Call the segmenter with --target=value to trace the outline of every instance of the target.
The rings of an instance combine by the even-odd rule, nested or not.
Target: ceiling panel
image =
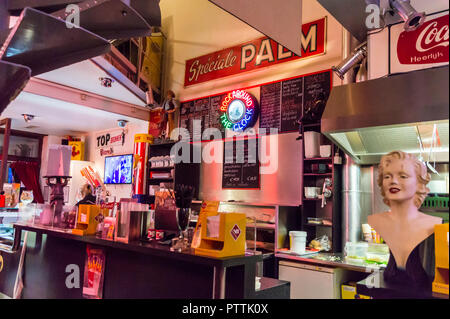
[[[12,129],[21,130],[45,134],[62,136],[65,135],[77,135],[84,133],[109,129],[117,126],[117,119],[124,119],[132,123],[136,123],[145,125],[146,121],[124,116],[119,114],[112,113],[79,105],[24,92],[22,92],[9,106],[2,115],[2,118],[8,117],[12,119]],[[35,119],[28,123],[24,122],[22,114],[35,114]]]
[[[103,77],[110,77],[109,75],[90,60],[87,60],[39,75],[38,78],[61,84],[66,86],[93,93],[110,98],[141,106],[145,106],[145,103],[118,82],[114,81],[111,88],[107,88],[102,86],[99,79]]]

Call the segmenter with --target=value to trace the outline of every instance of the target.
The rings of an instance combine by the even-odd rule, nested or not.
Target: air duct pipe
[[[367,216],[371,211],[371,200],[372,190],[371,179],[370,168],[364,168],[354,163],[349,156],[345,155],[344,165],[342,167],[342,245],[343,248],[348,240],[353,242],[361,240],[361,223],[367,222]],[[361,43],[343,28],[342,41],[342,59],[346,60]],[[361,81],[364,77],[365,66],[361,66],[357,76],[354,68],[349,69],[344,75],[342,83],[344,85]],[[365,63],[366,59],[362,59],[362,63]]]
[[[363,61],[364,63],[365,56],[361,56],[358,54],[346,61],[352,54],[355,49],[362,44],[355,38],[349,32],[343,28],[342,31],[342,61],[338,67],[345,71],[342,77],[342,84],[344,85],[354,83],[356,79],[356,74],[354,66],[354,61],[356,60],[359,62]]]
[[[362,166],[355,164],[351,158],[346,155],[345,160],[345,164],[343,167],[342,182],[343,180],[342,195],[342,247],[345,247],[345,243],[348,241],[354,242],[362,240],[361,228],[361,224],[367,223],[367,216],[372,213],[372,206],[373,184],[374,171],[373,166]]]

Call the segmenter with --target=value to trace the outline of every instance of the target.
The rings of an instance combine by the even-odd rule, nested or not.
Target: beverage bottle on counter
[[[6,198],[4,194],[6,192],[2,191],[0,194],[0,207],[5,207]]]

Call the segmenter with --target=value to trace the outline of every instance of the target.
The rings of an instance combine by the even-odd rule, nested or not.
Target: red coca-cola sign
[[[448,14],[426,22],[421,27],[414,31],[407,32],[405,31],[401,33],[398,40],[397,51],[398,59],[401,64],[428,64],[449,62],[449,16]]]

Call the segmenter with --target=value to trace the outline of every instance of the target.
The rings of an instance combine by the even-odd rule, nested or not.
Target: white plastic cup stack
[[[289,232],[291,247],[291,252],[298,254],[303,254],[305,253],[306,245],[307,232],[303,231],[291,231]]]

